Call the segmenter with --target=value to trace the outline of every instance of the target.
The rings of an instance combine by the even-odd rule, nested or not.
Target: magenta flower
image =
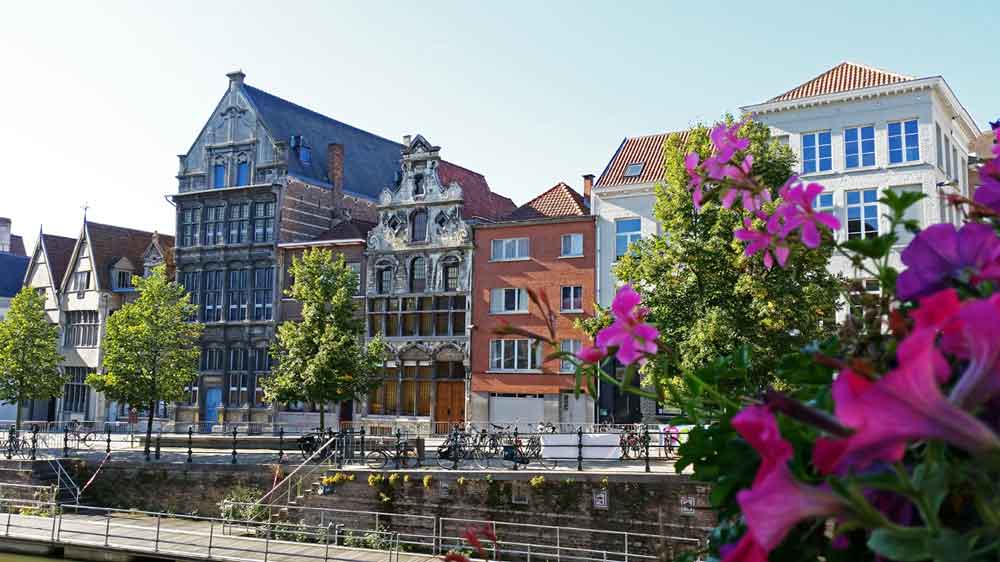
[[[745,123],[741,121],[736,123],[729,127],[722,123],[717,124],[710,133],[710,139],[715,148],[715,156],[721,161],[726,162],[730,161],[736,152],[744,150],[748,148],[750,143],[749,139],[739,137],[738,133]]]
[[[819,227],[835,230],[840,228],[840,221],[832,213],[818,212],[813,208],[813,203],[824,189],[822,185],[815,183],[804,185],[793,176],[781,189],[779,193],[783,201],[775,213],[783,217],[785,223],[782,232],[782,237],[786,237],[795,230],[799,230],[803,244],[810,248],[817,248],[821,241]]]
[[[877,461],[895,462],[901,459],[909,442],[924,439],[939,439],[973,453],[980,453],[1000,447],[1000,439],[980,421],[948,401],[942,394],[937,382],[941,375],[936,370],[942,361],[933,356],[941,353],[935,348],[926,345],[924,353],[912,355],[909,360],[874,383],[850,370],[841,371],[833,386],[836,415],[843,424],[856,431],[845,439],[819,439],[814,449],[813,462],[823,473],[841,473],[851,469],[862,469]]]
[[[686,171],[690,179],[690,184],[693,189],[692,199],[695,209],[700,210],[703,197],[703,179],[699,170],[699,154],[692,152],[686,155],[684,163]]]
[[[595,344],[607,355],[610,348],[617,348],[616,357],[623,365],[629,365],[638,361],[643,363],[646,354],[655,354],[657,350],[656,339],[660,336],[656,328],[644,321],[649,309],[639,306],[642,298],[627,283],[619,289],[612,303],[611,310],[615,320],[613,324],[598,333]]]
[[[953,288],[948,288],[918,300],[919,307],[910,312],[910,316],[914,319],[914,331],[927,330],[938,331],[943,329],[954,317],[960,311],[961,303],[957,291]]]
[[[988,160],[983,164],[979,170],[981,185],[976,188],[973,199],[975,203],[982,205],[991,209],[996,212],[1000,212],[1000,129],[995,130],[996,140],[992,150],[994,154],[994,158]]]
[[[776,261],[782,268],[786,264],[790,249],[787,243],[781,235],[781,224],[780,217],[772,216],[767,221],[763,230],[755,229],[750,218],[744,218],[744,228],[736,230],[733,234],[735,238],[748,243],[744,251],[746,256],[752,256],[759,252],[763,252],[763,261],[766,268],[770,269]]]
[[[605,354],[602,350],[595,346],[587,345],[580,350],[576,355],[577,358],[586,363],[595,364],[602,360],[605,356]]]
[[[943,333],[941,344],[942,349],[968,362],[966,367],[950,393],[950,398],[953,403],[963,408],[972,409],[990,400],[1000,389],[1000,316],[1000,295],[996,295],[987,300],[966,301]]]
[[[723,557],[721,562],[767,562],[768,558],[768,553],[755,539],[752,533],[746,532],[742,538],[737,543],[733,544],[725,545],[720,549],[720,553]]]
[[[749,490],[740,491],[736,496],[749,531],[757,544],[768,552],[777,547],[792,528],[805,519],[830,517],[845,512],[847,508],[845,503],[835,494],[822,488],[807,485],[796,480],[785,463],[777,467]]]
[[[721,199],[722,208],[731,208],[734,202],[739,198],[744,208],[750,211],[755,211],[761,208],[765,202],[771,202],[770,192],[766,189],[757,190],[748,180],[753,165],[753,156],[748,154],[739,166],[728,164],[723,168],[721,179],[731,179],[734,183],[728,186]]]
[[[765,477],[776,468],[785,464],[793,456],[793,449],[790,443],[781,437],[775,415],[765,406],[750,406],[745,408],[732,418],[731,423],[732,427],[755,449],[762,461],[755,478],[755,484]]]
[[[897,297],[903,301],[925,296],[945,288],[953,278],[968,281],[984,268],[997,262],[1000,257],[1000,242],[991,226],[970,222],[957,231],[952,224],[936,224],[925,229],[916,236],[902,253],[902,260],[908,267],[897,279]]]

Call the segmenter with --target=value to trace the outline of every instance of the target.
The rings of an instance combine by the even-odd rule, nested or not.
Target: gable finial
[[[90,207],[89,202],[85,201],[81,207],[83,211],[83,221],[86,225],[87,219],[87,213]]]

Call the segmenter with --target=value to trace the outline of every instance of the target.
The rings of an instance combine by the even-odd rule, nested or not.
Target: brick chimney
[[[344,173],[344,148],[343,144],[337,143],[330,143],[328,146],[328,178],[333,187],[333,203],[334,209],[339,209],[342,207],[343,195]]]
[[[11,252],[11,219],[3,217],[0,217],[0,252]]]
[[[240,70],[236,70],[238,71],[231,72],[226,75],[230,82],[230,90],[237,90],[243,83],[246,75]]]
[[[589,202],[591,198],[594,176],[593,174],[583,174],[583,195],[585,199]]]

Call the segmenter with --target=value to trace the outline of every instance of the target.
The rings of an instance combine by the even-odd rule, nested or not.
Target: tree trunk
[[[23,419],[23,414],[22,409],[23,405],[21,400],[17,400],[16,403],[17,404],[16,411],[16,420],[15,427],[20,430]]]
[[[151,441],[151,436],[153,425],[153,421],[155,413],[155,409],[156,401],[150,401],[149,406],[149,413],[147,422],[146,437],[145,453],[148,457]]]
[[[321,401],[320,406],[320,431],[323,432],[325,431],[325,403]]]

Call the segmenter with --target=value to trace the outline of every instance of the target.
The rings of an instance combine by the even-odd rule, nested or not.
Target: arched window
[[[426,263],[424,259],[420,257],[416,257],[411,263],[410,274],[410,290],[415,293],[424,292],[426,288]]]
[[[414,174],[414,179],[413,196],[421,196],[425,194],[424,183],[424,176],[422,173]]]
[[[391,292],[392,288],[392,267],[388,264],[381,264],[376,267],[376,291],[380,294],[387,294]]]
[[[213,187],[217,188],[226,187],[226,167],[223,159],[220,158],[215,160],[213,167]]]
[[[427,211],[424,209],[417,209],[411,216],[411,242],[422,242],[426,240],[427,232]]]
[[[249,185],[250,181],[250,171],[248,158],[245,154],[241,154],[237,160],[237,178],[236,185],[239,186]]]
[[[458,290],[459,264],[458,259],[452,256],[444,259],[442,263],[442,291],[454,291]]]

